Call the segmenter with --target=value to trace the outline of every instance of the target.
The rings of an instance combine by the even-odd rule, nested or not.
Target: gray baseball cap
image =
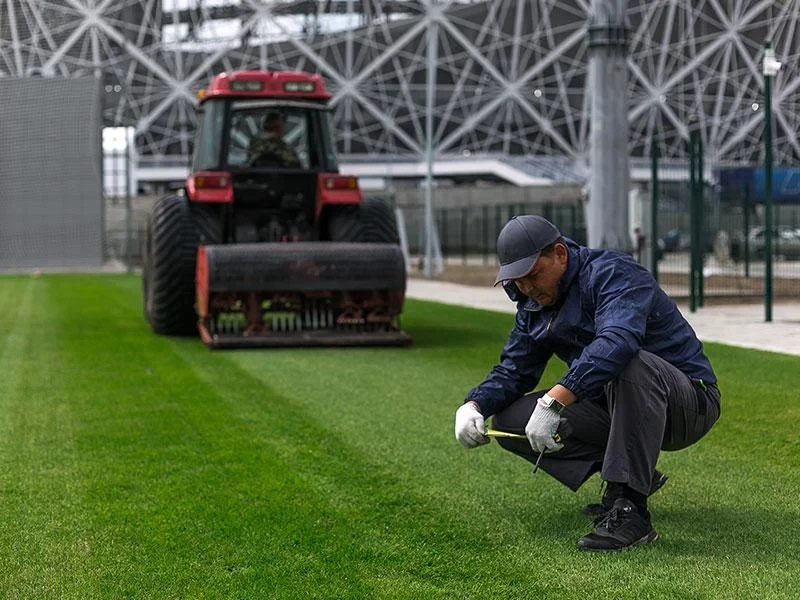
[[[532,270],[543,249],[562,237],[560,231],[550,222],[542,217],[534,215],[514,216],[503,228],[498,236],[497,250],[500,267],[494,286],[503,281],[524,277]]]

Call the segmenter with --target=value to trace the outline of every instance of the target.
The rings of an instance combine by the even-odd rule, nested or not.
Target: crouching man
[[[575,491],[596,471],[606,485],[600,503],[587,505],[583,511],[595,517],[593,530],[578,540],[579,549],[589,551],[614,551],[657,540],[648,509],[648,497],[666,483],[667,477],[655,469],[660,450],[681,450],[700,440],[720,417],[720,396],[716,376],[692,328],[646,269],[626,254],[582,247],[562,235],[552,223],[536,215],[516,216],[505,225],[498,238],[499,271],[495,284],[501,283],[517,309],[515,324],[497,364],[482,383],[470,391],[455,417],[455,438],[468,449],[489,443],[484,420],[491,416],[494,429],[525,435],[527,439],[497,438],[504,449],[523,457]],[[531,394],[553,354],[569,366],[557,385]]]

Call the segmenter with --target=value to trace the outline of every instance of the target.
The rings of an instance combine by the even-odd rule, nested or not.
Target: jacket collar
[[[521,293],[513,281],[503,283],[503,287],[510,299],[514,302],[518,304],[518,308],[530,311],[540,311],[545,308],[558,309],[561,305],[580,268],[580,260],[579,245],[569,238],[564,237],[568,250],[568,260],[567,269],[559,281],[559,297],[556,305],[549,307],[544,307],[540,305],[533,299],[528,297]]]

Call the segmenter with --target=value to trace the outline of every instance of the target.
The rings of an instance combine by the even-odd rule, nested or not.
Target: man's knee
[[[514,413],[508,408],[501,411],[492,416],[492,424],[493,428],[502,431],[510,431],[510,426],[513,430],[518,428],[518,419],[513,419]]]
[[[492,424],[495,429],[516,433],[523,433],[526,426],[535,407],[537,399],[545,392],[543,391],[529,394],[522,397],[492,417]]]
[[[533,451],[530,444],[527,439],[505,438],[495,438],[501,448],[528,460],[531,460],[535,453]]]

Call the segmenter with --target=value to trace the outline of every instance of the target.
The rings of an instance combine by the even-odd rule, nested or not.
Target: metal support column
[[[651,256],[651,274],[657,282],[659,278],[658,269],[659,252],[658,245],[658,204],[659,192],[658,169],[658,160],[660,156],[659,148],[656,142],[652,140],[651,147],[651,198],[650,215],[651,219],[650,228]]]
[[[591,20],[588,29],[589,69],[589,87],[591,95],[591,129],[590,158],[591,162],[590,193],[587,205],[588,246],[632,252],[632,244],[629,232],[628,206],[629,184],[627,87],[627,34],[624,18],[627,5],[627,0],[591,0]]]
[[[433,120],[434,112],[436,80],[436,72],[438,56],[438,14],[439,8],[437,0],[431,0],[428,6],[426,101],[426,142],[425,155],[427,167],[426,171],[424,200],[425,208],[425,243],[424,274],[426,278],[432,278],[434,271],[434,258],[439,257],[435,269],[436,273],[443,271],[443,262],[441,258],[441,251],[438,247],[438,236],[435,231],[436,225],[433,216],[433,172],[434,150],[434,125]]]

